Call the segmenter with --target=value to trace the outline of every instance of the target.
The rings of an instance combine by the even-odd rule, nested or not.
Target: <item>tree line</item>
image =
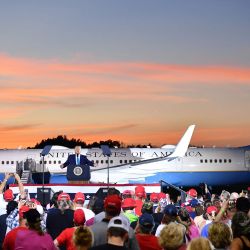
[[[70,139],[65,135],[60,135],[56,137],[44,139],[37,143],[36,143],[34,147],[30,147],[28,148],[35,149],[41,149],[45,147],[47,145],[53,145],[64,146],[69,148],[73,148],[77,145],[81,146],[83,148],[88,148],[99,147],[102,145],[107,145],[111,148],[115,148],[116,147],[118,148],[123,147],[128,147],[126,148],[133,147],[143,148],[150,147],[154,147],[150,144],[146,145],[137,144],[137,145],[132,144],[130,145],[126,145],[123,143],[119,141],[110,139],[105,141],[94,142],[89,144],[79,139],[75,139],[75,138]]]

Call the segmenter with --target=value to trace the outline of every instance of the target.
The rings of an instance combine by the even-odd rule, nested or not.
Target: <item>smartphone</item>
[[[26,199],[29,200],[30,198],[28,189],[26,189],[24,190]]]

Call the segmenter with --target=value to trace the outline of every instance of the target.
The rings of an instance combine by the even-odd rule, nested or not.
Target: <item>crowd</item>
[[[169,250],[179,250],[246,249],[250,249],[250,200],[245,194],[231,193],[224,191],[219,195],[210,194],[207,188],[205,194],[200,196],[195,189],[190,189],[184,202],[180,200],[173,202],[168,194],[162,193],[151,193],[148,198],[144,187],[139,185],[133,190],[125,190],[122,194],[116,188],[110,188],[105,199],[94,196],[86,206],[85,195],[78,191],[71,200],[70,195],[62,191],[55,193],[46,208],[42,207],[39,201],[35,199],[29,199],[17,174],[14,175],[19,187],[20,194],[15,198],[10,188],[4,191],[7,181],[11,174],[6,174],[4,179],[0,186],[0,248],[5,250],[18,249],[36,249],[64,249],[73,250],[126,249],[158,250],[162,249]]]

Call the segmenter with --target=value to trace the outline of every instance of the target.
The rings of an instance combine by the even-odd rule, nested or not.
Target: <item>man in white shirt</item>
[[[86,226],[90,226],[94,224],[94,219],[95,215],[93,211],[84,207],[85,197],[85,195],[81,192],[79,192],[75,194],[75,197],[73,201],[75,211],[77,209],[82,209],[84,211],[86,222]]]

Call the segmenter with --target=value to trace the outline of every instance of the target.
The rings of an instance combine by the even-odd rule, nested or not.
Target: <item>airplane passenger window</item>
[[[127,163],[127,160],[124,160],[124,163]]]
[[[58,164],[61,164],[61,161],[59,159]]]
[[[205,159],[205,163],[209,162],[207,160],[207,159]]]
[[[233,162],[231,161],[233,160],[229,159],[229,163]]]
[[[54,161],[54,164],[56,164],[56,161]]]
[[[122,164],[122,160],[120,160],[120,164]]]
[[[2,165],[3,164],[6,162],[2,161]]]
[[[101,164],[103,164],[103,160],[101,160]]]
[[[44,161],[44,164],[47,164],[47,161]]]
[[[99,162],[99,160],[96,160],[97,165]]]
[[[200,159],[200,163],[203,163],[203,159]]]
[[[129,163],[132,163],[132,160],[129,160]]]
[[[51,164],[51,161],[49,161],[49,164]]]
[[[215,159],[214,162],[217,163],[217,159]]]
[[[113,164],[113,160],[110,160],[110,163]]]
[[[14,164],[14,161],[11,161],[11,164]]]
[[[106,160],[106,163],[108,163],[108,160]]]
[[[40,161],[40,164],[42,164],[42,161]]]
[[[219,163],[222,163],[222,159],[219,159]]]
[[[227,159],[224,159],[224,163],[227,163]]]
[[[9,164],[9,161],[6,161],[6,164]]]
[[[212,161],[214,160],[210,159],[210,163],[214,162]]]

